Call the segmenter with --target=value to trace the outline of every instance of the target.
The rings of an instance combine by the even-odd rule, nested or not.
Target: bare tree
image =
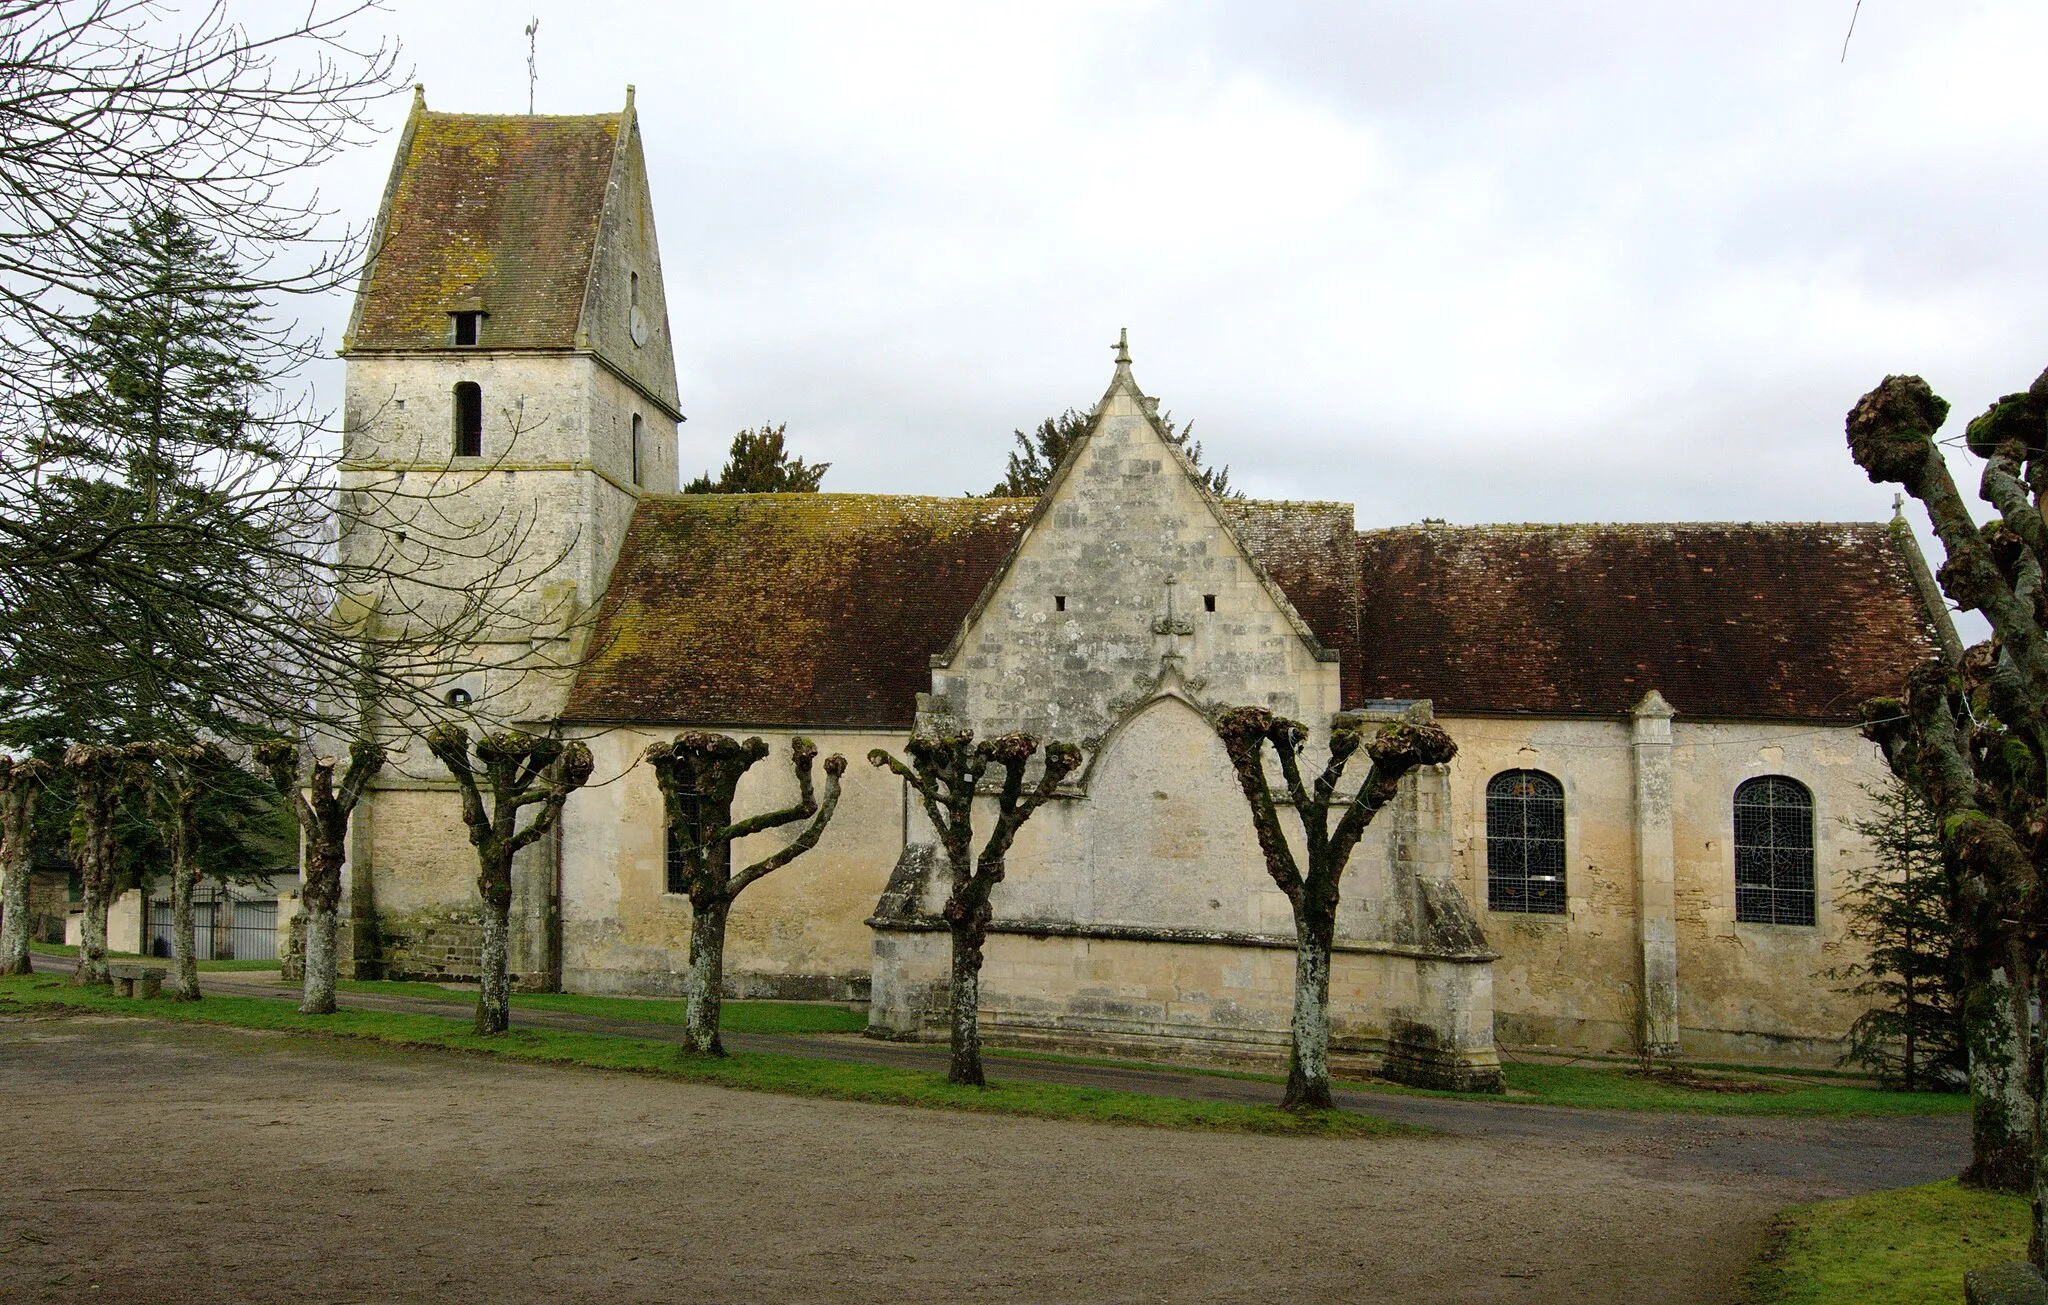
[[[451,724],[436,727],[425,736],[428,747],[460,784],[463,818],[479,859],[478,886],[483,905],[477,1033],[500,1034],[509,1028],[508,942],[514,856],[553,828],[569,795],[585,784],[594,764],[587,745],[511,730],[485,734],[476,741],[474,754],[492,798],[486,810],[465,727]],[[530,806],[539,808],[522,825],[521,813]]]
[[[76,811],[73,825],[72,854],[81,881],[82,925],[74,982],[82,985],[109,982],[107,919],[113,888],[117,850],[115,822],[127,787],[132,783],[139,757],[133,750],[98,744],[74,743],[65,751],[63,763],[71,777]]]
[[[1881,745],[1894,773],[1929,804],[1939,825],[1950,917],[1964,965],[1975,1144],[1969,1178],[1981,1183],[2024,1186],[2033,1196],[2031,1260],[2048,1268],[2043,1199],[2048,1196],[2042,1032],[2033,1013],[2042,993],[2041,939],[2048,928],[2048,905],[2041,890],[2041,867],[2048,852],[2048,638],[2043,616],[2048,584],[2048,372],[2027,391],[2002,397],[1967,427],[1968,448],[1986,461],[1978,492],[1997,514],[1980,528],[1957,488],[1935,437],[1950,409],[1920,377],[1892,376],[1857,402],[1846,420],[1850,452],[1873,481],[1897,483],[1925,506],[1947,555],[1938,580],[1957,607],[1984,615],[1994,639],[1969,650],[1958,667],[1939,655],[1910,674],[1903,696],[1866,703],[1864,732]]]
[[[42,761],[0,756],[0,882],[5,897],[0,897],[0,976],[31,974],[29,895],[35,805],[48,778],[49,767]]]
[[[1377,813],[1395,796],[1400,779],[1419,766],[1445,764],[1456,754],[1456,743],[1435,725],[1400,722],[1384,725],[1368,743],[1359,716],[1340,713],[1332,718],[1329,758],[1311,788],[1304,783],[1298,758],[1309,740],[1308,727],[1257,706],[1223,711],[1214,724],[1246,796],[1269,875],[1290,901],[1297,931],[1297,965],[1289,1072],[1283,1106],[1326,1109],[1332,1106],[1328,1061],[1331,960],[1342,877],[1354,848]],[[1264,749],[1270,743],[1280,766],[1288,796],[1301,825],[1309,869],[1304,875],[1282,828],[1265,766]],[[1337,792],[1349,761],[1363,745],[1372,763],[1354,796],[1340,800]],[[1329,825],[1333,805],[1343,809],[1335,829]]]
[[[975,744],[971,730],[941,737],[913,735],[907,744],[908,763],[879,748],[868,753],[870,764],[896,772],[916,792],[946,854],[952,886],[942,911],[951,935],[950,983],[951,1023],[949,1082],[985,1086],[978,1028],[979,980],[987,931],[992,918],[991,892],[1004,879],[1006,858],[1019,830],[1081,763],[1081,749],[1065,741],[1047,743],[1039,782],[1027,792],[1024,775],[1040,741],[1025,733],[1011,733]],[[1002,778],[994,793],[997,819],[978,855],[974,849],[974,802],[991,763],[1001,768]]]
[[[731,812],[739,781],[770,749],[757,737],[743,743],[716,732],[685,731],[671,742],[652,744],[646,751],[664,798],[672,857],[676,858],[692,908],[686,1042],[695,1053],[724,1055],[719,1033],[726,926],[732,904],[744,889],[815,847],[836,809],[847,760],[836,753],[825,760],[826,784],[822,804],[814,795],[812,771],[818,751],[813,741],[799,736],[790,741],[791,766],[800,791],[796,804],[735,822]],[[812,822],[784,847],[735,874],[732,869],[732,844],[740,839],[809,818]]]
[[[297,816],[302,838],[302,909],[305,920],[305,953],[301,1013],[330,1014],[336,1010],[335,992],[337,964],[336,937],[341,890],[341,872],[346,859],[349,821],[366,787],[387,760],[382,746],[362,738],[350,744],[348,765],[337,790],[334,781],[337,757],[316,756],[307,775],[301,776],[299,744],[275,738],[257,746],[255,759]]]
[[[201,767],[226,763],[226,756],[213,744],[144,744],[138,751],[149,815],[167,852],[173,911],[173,996],[179,1000],[201,1000],[197,967],[193,894],[200,876],[200,841],[198,813],[202,782]]]

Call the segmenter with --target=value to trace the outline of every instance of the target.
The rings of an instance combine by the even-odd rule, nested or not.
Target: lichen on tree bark
[[[29,884],[35,805],[51,773],[47,763],[37,760],[0,757],[0,976],[32,973]]]
[[[1925,799],[1939,822],[1950,919],[1966,968],[1974,1126],[1971,1179],[2002,1184],[2015,1181],[2022,1133],[2030,1159],[2023,1181],[2033,1200],[2032,1262],[2048,1268],[2048,1093],[2043,1093],[2042,1032],[2037,1015],[2042,974],[2040,942],[2048,928],[2048,905],[2039,891],[2048,844],[2048,517],[2048,371],[2026,391],[2001,397],[1967,427],[1967,446],[1985,461],[1978,494],[1997,514],[1980,527],[1957,487],[1935,437],[1950,409],[1919,376],[1890,376],[1858,401],[1845,422],[1850,453],[1873,481],[1898,483],[1925,507],[1947,556],[1937,578],[1956,606],[1983,614],[1994,638],[1966,651],[1959,666],[1940,653],[1910,673],[1902,696],[1864,703],[1865,733],[1880,745],[1894,773]]]
[[[1037,738],[1017,732],[976,743],[971,731],[939,737],[914,734],[907,744],[908,762],[877,748],[868,753],[870,763],[898,774],[915,792],[946,853],[951,887],[942,911],[951,940],[949,1082],[985,1086],[978,1026],[979,978],[992,911],[991,894],[1004,877],[1006,858],[1019,830],[1081,763],[1081,749],[1059,740],[1046,744],[1039,782],[1027,790],[1024,779],[1031,758],[1040,751]],[[997,818],[978,854],[974,849],[974,800],[991,765],[1000,767],[1002,778],[993,793]]]
[[[509,1029],[510,978],[508,964],[513,859],[553,828],[569,795],[584,785],[592,772],[593,760],[587,745],[510,729],[485,734],[476,740],[473,762],[468,730],[457,724],[443,724],[424,736],[429,750],[446,766],[460,788],[463,820],[478,857],[478,887],[483,906],[477,1032],[491,1036]],[[479,782],[478,766],[491,798],[487,808]],[[521,825],[521,814],[529,807],[539,808]]]
[[[1332,1107],[1329,1073],[1329,986],[1341,879],[1353,850],[1376,814],[1394,797],[1402,777],[1418,766],[1445,764],[1456,754],[1456,744],[1436,725],[1399,722],[1384,725],[1367,743],[1360,717],[1347,714],[1333,716],[1329,759],[1311,787],[1304,782],[1298,759],[1309,738],[1309,728],[1257,706],[1226,709],[1214,723],[1248,802],[1267,872],[1292,906],[1296,929],[1296,983],[1291,1023],[1289,1076],[1283,1099],[1284,1107],[1318,1109]],[[1272,745],[1289,798],[1302,827],[1309,868],[1303,873],[1282,827],[1265,766],[1265,747]],[[1336,794],[1349,760],[1363,745],[1372,763],[1355,796],[1339,805]],[[1329,825],[1333,804],[1343,810],[1334,829]]]
[[[115,822],[125,788],[132,782],[140,758],[130,749],[82,742],[69,745],[62,762],[71,775],[76,810],[72,830],[72,856],[80,879],[83,913],[78,961],[73,981],[79,985],[109,983],[107,915],[111,901],[117,846]]]
[[[686,1046],[699,1054],[724,1055],[720,1035],[725,933],[732,904],[744,889],[814,848],[835,813],[847,760],[836,754],[825,759],[826,784],[822,802],[814,794],[812,771],[819,751],[811,740],[800,736],[790,740],[790,761],[799,796],[792,805],[735,822],[731,812],[741,778],[770,751],[759,737],[739,741],[715,732],[685,731],[670,742],[652,744],[645,752],[663,795],[668,828],[692,910],[689,961],[686,983]],[[743,838],[807,819],[811,822],[787,845],[735,874],[732,869],[732,845]]]
[[[385,763],[385,750],[373,741],[358,738],[349,747],[349,762],[338,788],[334,781],[338,758],[318,756],[302,780],[299,744],[279,738],[258,745],[255,758],[293,810],[300,825],[303,843],[301,899],[305,944],[301,1013],[330,1014],[336,1010],[335,992],[337,963],[336,932],[349,821],[369,782]]]

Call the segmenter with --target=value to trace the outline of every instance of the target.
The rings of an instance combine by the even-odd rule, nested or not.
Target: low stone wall
[[[1217,941],[1090,935],[1084,930],[998,923],[989,937],[981,985],[981,1029],[990,1045],[1029,1046],[1224,1064],[1268,1066],[1286,1062],[1295,959],[1291,940]],[[1333,1051],[1364,1067],[1412,1085],[1488,1091],[1500,1085],[1500,1068],[1493,1044],[1489,956],[1425,957],[1399,947],[1342,943],[1333,958],[1331,1013]],[[896,1040],[941,1041],[948,1036],[950,937],[939,927],[901,928],[876,923],[869,1035]]]

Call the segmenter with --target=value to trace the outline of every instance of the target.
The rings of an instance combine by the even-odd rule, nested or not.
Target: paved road
[[[1746,1118],[1577,1109],[1512,1103],[1415,1097],[1365,1091],[1339,1091],[1340,1107],[1473,1138],[1584,1142],[1711,1172],[1795,1181],[1829,1195],[1846,1195],[1937,1180],[1955,1174],[1966,1164],[1970,1137],[1966,1115],[1877,1119]],[[1278,1087],[1269,1082],[1183,1072],[1001,1056],[998,1076],[1018,1080],[1127,1090],[1188,1099],[1258,1103],[1276,1100]],[[944,1070],[947,1058],[942,1047],[876,1041],[856,1035],[729,1035],[724,1040],[735,1050],[775,1051],[857,1062]],[[681,1042],[681,1026],[521,1008],[515,1011],[515,1023],[571,1031],[619,1034]],[[446,999],[350,992],[338,996],[346,1007],[435,1015],[461,1015],[473,1008],[473,998],[451,991]],[[205,974],[203,988],[224,994],[296,1000],[297,989],[260,972]]]

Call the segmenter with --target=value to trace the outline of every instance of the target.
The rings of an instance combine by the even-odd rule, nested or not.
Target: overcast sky
[[[1848,460],[1842,414],[1888,371],[1924,374],[1965,419],[2048,364],[2045,285],[2048,4],[1866,0],[1841,62],[1854,0],[1739,3],[932,4],[398,3],[387,19],[435,110],[513,112],[526,107],[525,18],[538,14],[539,112],[609,112],[636,83],[681,376],[684,473],[715,465],[739,426],[784,420],[798,452],[833,462],[826,489],[956,494],[997,480],[1011,429],[1100,397],[1118,328],[1129,327],[1139,379],[1254,496],[1350,500],[1360,522],[1884,518],[1891,500]],[[405,104],[393,99],[383,141],[328,168],[322,189],[357,222],[372,216]]]

